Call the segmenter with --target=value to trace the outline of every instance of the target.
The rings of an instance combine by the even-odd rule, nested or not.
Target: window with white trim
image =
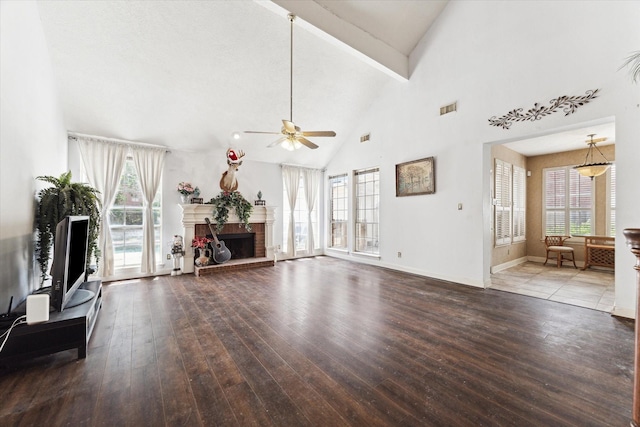
[[[113,241],[114,259],[114,268],[118,269],[141,266],[141,262],[143,239],[143,215],[144,199],[140,188],[138,176],[133,159],[129,156],[125,162],[114,204],[109,211],[109,227]],[[161,190],[159,189],[153,201],[153,213],[156,263],[160,263],[162,254],[160,249],[161,231]]]
[[[379,191],[379,168],[373,168],[355,171],[355,246],[354,248],[355,252],[365,253],[379,255],[379,202],[380,198]]]
[[[328,247],[336,249],[347,249],[347,245],[348,203],[348,178],[347,174],[340,175],[329,177],[329,199],[330,223]]]
[[[513,242],[525,241],[526,219],[526,191],[525,170],[522,168],[499,159],[495,159],[494,188],[494,220],[495,246],[511,244]]]
[[[594,233],[594,211],[593,197],[594,193],[593,181],[588,177],[583,176],[570,166],[543,169],[543,201],[544,205],[543,209],[544,235],[585,235]]]

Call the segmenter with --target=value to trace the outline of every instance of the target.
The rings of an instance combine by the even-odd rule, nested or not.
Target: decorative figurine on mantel
[[[175,276],[182,275],[182,271],[180,268],[180,260],[185,254],[183,247],[183,240],[182,236],[178,235],[174,235],[173,241],[171,249],[171,253],[173,258],[173,269],[170,276]]]
[[[220,187],[223,191],[231,193],[237,190],[238,186],[238,182],[236,178],[236,173],[243,162],[239,159],[245,156],[245,153],[241,150],[237,151],[233,149],[229,148],[226,153],[227,158],[228,170],[223,173],[220,182]]]
[[[254,201],[254,205],[258,206],[262,206],[266,205],[266,201],[264,200],[262,200],[262,192],[260,191],[258,191],[257,196],[258,199]]]

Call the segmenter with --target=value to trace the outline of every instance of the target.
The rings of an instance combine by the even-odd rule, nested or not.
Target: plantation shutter
[[[594,182],[591,178],[580,175],[575,169],[571,168],[569,171],[570,176],[569,191],[569,220],[570,226],[568,232],[569,235],[580,235],[591,234],[593,231],[592,210],[593,204],[593,188]]]
[[[525,240],[525,231],[526,221],[525,223],[526,208],[525,204],[526,198],[526,185],[525,170],[522,168],[517,166],[513,166],[513,241],[521,241]]]
[[[609,193],[609,210],[610,208],[609,216],[609,225],[607,229],[610,236],[615,236],[616,226],[615,218],[616,202],[616,169],[615,164],[610,167]]]
[[[545,223],[545,235],[583,235],[593,233],[593,194],[594,182],[588,177],[582,176],[574,169],[568,166],[559,168],[544,169],[545,207],[544,219]]]
[[[566,181],[567,171],[563,168],[558,169],[545,169],[544,174],[544,195],[545,217],[545,235],[562,235],[566,234],[565,208],[566,192]]]
[[[496,159],[495,170],[495,207],[495,245],[509,244],[511,241],[511,208],[512,204],[511,173],[511,165],[501,160]]]

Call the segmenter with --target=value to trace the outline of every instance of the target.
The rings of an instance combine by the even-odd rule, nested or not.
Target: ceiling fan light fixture
[[[601,138],[594,140],[593,138],[596,134],[589,134],[590,139],[586,141],[589,147],[585,159],[585,161],[582,165],[574,166],[574,169],[583,176],[589,177],[593,180],[594,177],[604,174],[610,167],[612,163],[608,161],[604,155],[596,145],[598,142],[602,142],[606,140],[606,138]],[[596,164],[593,160],[593,152],[594,148],[599,152],[604,161]]]
[[[302,147],[302,144],[297,140],[293,137],[288,137],[281,142],[281,147],[289,151],[293,151],[298,149]]]

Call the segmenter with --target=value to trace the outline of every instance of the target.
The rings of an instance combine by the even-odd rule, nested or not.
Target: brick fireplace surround
[[[181,205],[185,255],[182,259],[182,273],[196,273],[196,275],[204,275],[216,268],[225,270],[245,268],[252,266],[274,265],[275,260],[273,238],[273,226],[275,219],[275,206],[254,206],[249,222],[252,226],[252,231],[255,235],[255,257],[241,260],[231,260],[227,263],[214,266],[198,267],[194,266],[194,251],[191,247],[191,241],[196,236],[202,236],[210,232],[205,220],[206,217],[210,218],[211,222],[215,224],[213,212],[213,205],[207,204],[183,204]],[[229,219],[223,230],[223,234],[247,233],[234,211],[230,212]]]

